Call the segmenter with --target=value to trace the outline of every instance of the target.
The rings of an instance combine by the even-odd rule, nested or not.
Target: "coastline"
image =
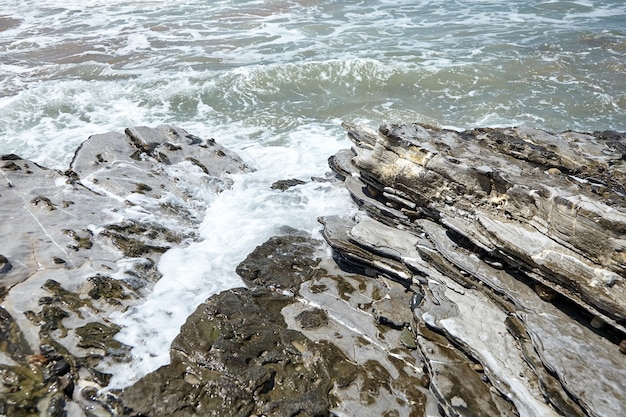
[[[106,389],[112,378],[105,370],[116,361],[123,370],[131,350],[114,336],[122,329],[108,318],[117,313],[131,310],[160,282],[159,258],[170,248],[194,243],[205,206],[190,196],[194,186],[219,195],[233,185],[231,173],[251,171],[241,158],[216,143],[171,126],[129,128],[125,132],[91,136],[78,150],[67,172],[53,171],[12,155],[2,156],[4,229],[11,245],[3,245],[0,261],[3,326],[3,411],[16,416],[38,412],[50,415],[191,415],[260,414],[287,415],[295,409],[306,415],[394,410],[401,415],[428,415],[482,412],[498,415],[620,415],[623,402],[624,301],[623,227],[626,223],[623,189],[625,133],[611,132],[553,134],[530,128],[476,129],[460,132],[414,124],[382,126],[378,131],[354,125],[344,125],[355,147],[339,152],[328,161],[335,174],[310,180],[320,191],[345,187],[360,209],[342,216],[328,215],[321,218],[321,236],[312,236],[310,231],[285,228],[249,254],[236,270],[246,286],[220,292],[206,299],[186,321],[172,345],[168,364],[123,389]],[[276,184],[279,193],[307,186],[308,181],[288,180]]]

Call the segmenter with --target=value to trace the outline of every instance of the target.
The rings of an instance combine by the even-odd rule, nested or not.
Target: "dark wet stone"
[[[421,303],[423,299],[423,296],[419,293],[414,293],[411,298],[410,303],[410,307],[411,311],[414,311]]]
[[[110,380],[112,376],[110,373],[103,372],[93,368],[89,370],[94,382],[103,387],[105,387],[109,385]]]
[[[122,393],[121,400],[131,410],[130,415],[166,415],[182,409],[189,415],[202,411],[207,416],[241,416],[255,414],[286,416],[298,415],[307,416],[328,415],[331,404],[329,393],[334,380],[329,371],[338,363],[347,363],[345,357],[337,349],[325,344],[314,344],[298,332],[286,328],[280,310],[294,299],[263,289],[252,290],[234,289],[213,296],[191,316],[172,345],[172,363],[149,375]]]
[[[4,155],[0,155],[0,160],[7,161],[12,161],[21,160],[23,159],[19,156],[15,154],[2,154]]]
[[[28,417],[39,415],[37,407],[39,401],[47,396],[56,394],[53,386],[43,380],[42,373],[39,367],[31,365],[25,365],[11,366],[0,365],[0,382],[2,386],[0,393],[0,407],[5,408],[5,415],[13,417]]]
[[[94,387],[86,387],[81,390],[81,396],[89,401],[96,401],[98,398],[98,390]]]
[[[157,244],[151,243],[153,239],[160,237],[157,231],[160,227],[150,228],[137,224],[133,224],[128,226],[110,225],[100,235],[110,238],[113,244],[127,257],[134,258],[143,257],[152,253],[160,254],[165,252],[172,246],[167,244]],[[166,240],[174,242],[180,242],[180,237],[175,236],[166,236]],[[134,236],[142,236],[140,237],[132,237]]]
[[[62,307],[74,312],[82,319],[82,315],[79,310],[81,307],[90,306],[90,301],[82,299],[78,293],[65,289],[60,283],[51,279],[45,282],[41,287],[52,295],[52,297],[42,297],[40,300],[40,304],[44,304],[49,305],[55,303],[61,305]]]
[[[66,404],[65,399],[61,396],[55,396],[50,399],[46,412],[46,417],[65,417],[65,411],[64,409]]]
[[[288,179],[286,180],[279,180],[273,183],[271,187],[273,189],[284,191],[292,187],[299,185],[306,184],[306,182],[298,179]]]
[[[232,289],[212,296],[189,317],[171,347],[171,363],[125,389],[120,398],[129,415],[168,415],[175,412],[185,416],[201,413],[210,416],[274,415],[279,416],[324,416],[353,410],[388,411],[394,415],[423,416],[425,397],[419,386],[419,376],[410,371],[400,344],[394,344],[394,357],[376,359],[369,354],[359,361],[349,358],[355,351],[352,346],[340,346],[333,341],[354,338],[361,346],[375,345],[364,337],[355,336],[353,329],[345,328],[333,321],[323,309],[311,307],[294,294],[317,280],[333,281],[314,294],[328,294],[342,306],[353,297],[360,299],[370,297],[358,291],[373,291],[379,300],[385,284],[376,283],[375,290],[364,281],[368,278],[352,275],[345,279],[353,283],[350,291],[341,288],[342,277],[329,275],[319,264],[318,251],[320,242],[293,234],[272,238],[255,249],[237,269],[247,276],[252,289]],[[317,332],[320,336],[332,331],[331,337],[312,340],[303,332]],[[369,316],[369,324],[374,338],[377,332],[373,317]],[[343,291],[347,300],[339,300],[338,291]],[[416,357],[408,356],[408,362],[412,367]],[[293,268],[294,259],[299,260],[298,268]],[[288,323],[296,322],[295,329]]]
[[[299,314],[296,318],[302,328],[306,329],[310,329],[320,327],[328,324],[328,318],[327,313],[323,310],[318,308],[314,308],[309,310],[306,310]]]
[[[321,245],[320,241],[300,236],[278,236],[270,239],[255,249],[237,268],[237,272],[248,286],[252,288],[257,286],[270,287],[291,291],[297,293],[301,283],[323,273],[317,268],[320,260],[314,255]]]
[[[7,274],[13,267],[13,266],[7,257],[0,255],[0,274]]]
[[[59,377],[58,381],[59,385],[59,389],[64,393],[66,397],[72,399],[75,387],[75,383],[73,378],[70,374],[66,374]]]
[[[88,281],[94,286],[88,293],[89,296],[94,299],[101,299],[101,298],[110,303],[117,303],[121,300],[129,298],[129,295],[126,293],[125,288],[120,281],[107,276],[98,275],[88,278]]]
[[[22,332],[13,318],[3,306],[0,306],[0,350],[12,358],[17,361],[24,360],[26,356],[32,354],[32,352]]]
[[[70,316],[68,312],[61,308],[55,305],[44,305],[40,313],[36,314],[31,312],[27,316],[32,321],[40,326],[40,332],[44,334],[49,335],[51,331],[57,330],[61,330],[61,335],[63,336],[67,335],[67,331],[63,324],[63,319],[64,319]]]
[[[51,370],[51,371],[54,375],[61,376],[66,374],[70,371],[71,367],[69,363],[66,360],[62,359],[53,364]]]
[[[113,355],[120,355],[120,349],[124,346],[112,337],[120,330],[119,326],[113,325],[108,326],[98,322],[90,322],[83,326],[76,328],[75,331],[80,340],[77,346],[85,348],[94,348],[101,349]]]
[[[50,360],[54,360],[60,358],[62,358],[55,347],[48,344],[43,344],[39,347],[41,355],[43,355],[46,359]]]

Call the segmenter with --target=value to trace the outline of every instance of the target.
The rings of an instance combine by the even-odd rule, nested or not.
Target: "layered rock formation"
[[[414,292],[412,330],[431,377],[430,388],[448,415],[499,415],[498,405],[483,401],[494,395],[505,397],[516,414],[524,416],[570,415],[617,416],[626,414],[626,369],[623,344],[626,307],[625,256],[626,208],[624,194],[626,135],[613,132],[552,134],[530,128],[486,129],[457,132],[418,125],[387,125],[377,131],[346,125],[355,146],[332,157],[330,163],[367,215],[352,221],[325,219],[324,235],[342,263],[373,274],[391,277]]]
[[[192,241],[204,207],[194,194],[199,189],[219,192],[229,186],[228,173],[248,170],[238,157],[215,144],[171,127],[129,129],[123,134],[92,137],[81,146],[66,174],[46,169],[12,155],[3,156],[0,166],[4,181],[0,212],[10,239],[0,246],[0,378],[0,415],[187,416],[354,416],[622,416],[626,414],[625,174],[626,135],[613,132],[553,134],[528,128],[482,129],[459,132],[418,125],[384,126],[377,130],[345,125],[355,147],[329,158],[337,185],[348,189],[359,208],[356,215],[320,217],[323,241],[289,228],[256,249],[236,269],[248,287],[229,290],[208,298],[189,318],[171,347],[171,362],[122,391],[103,391],[109,376],[98,367],[104,357],[125,361],[128,348],[115,339],[117,327],[103,318],[138,301],[160,276],[155,264],[163,250]],[[301,184],[302,180],[286,180],[273,184],[278,191]]]

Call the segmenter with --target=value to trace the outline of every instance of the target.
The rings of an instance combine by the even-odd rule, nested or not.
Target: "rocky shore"
[[[382,126],[378,131],[358,126],[344,126],[355,145],[329,158],[337,187],[346,187],[359,208],[356,215],[320,217],[323,240],[290,228],[256,248],[236,270],[247,286],[216,294],[195,309],[170,347],[171,362],[122,390],[108,389],[107,362],[129,360],[129,349],[114,337],[120,329],[106,318],[139,302],[161,277],[156,264],[166,250],[195,241],[205,207],[197,192],[221,193],[232,185],[228,174],[250,171],[240,157],[215,143],[170,126],[129,128],[124,132],[92,136],[79,148],[67,172],[52,171],[12,154],[0,156],[0,216],[3,234],[0,257],[0,416],[353,416],[570,416],[619,417],[626,414],[626,133],[611,132],[555,134],[530,128],[486,128],[459,132],[416,124]],[[303,180],[287,179],[274,185],[280,191],[301,184]]]
[[[210,139],[202,139],[170,125],[153,128],[141,127],[129,128],[123,133],[110,133],[92,136],[82,144],[65,172],[48,169],[14,155],[0,155],[0,213],[2,236],[0,247],[0,415],[15,416],[109,415],[118,413],[114,396],[100,391],[109,383],[108,363],[129,361],[129,348],[114,338],[120,328],[108,320],[112,313],[124,311],[141,301],[161,277],[157,264],[162,254],[171,248],[193,242],[207,206],[204,194],[219,193],[233,185],[228,174],[250,170],[239,157]]]
[[[625,261],[624,151],[626,135],[612,132],[554,134],[529,128],[485,129],[457,132],[419,125],[385,126],[376,131],[346,125],[355,147],[332,157],[330,163],[368,216],[350,222],[325,220],[325,237],[343,263],[391,277],[413,292],[413,320],[410,325],[430,380],[429,387],[446,415],[512,415],[533,416],[561,415],[620,416],[626,412],[626,368],[624,359]],[[505,399],[506,410],[494,397]]]

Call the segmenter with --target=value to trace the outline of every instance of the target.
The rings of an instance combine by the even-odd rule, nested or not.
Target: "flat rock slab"
[[[14,155],[0,155],[0,228],[3,238],[0,248],[0,309],[4,324],[0,327],[0,372],[8,382],[0,387],[0,413],[14,416],[31,415],[34,408],[62,413],[75,397],[82,407],[104,412],[106,407],[90,401],[98,397],[94,392],[107,385],[109,376],[95,368],[104,355],[120,361],[126,360],[128,349],[113,338],[120,329],[106,320],[111,313],[123,310],[139,300],[161,277],[156,265],[161,254],[173,247],[187,244],[198,238],[196,230],[210,201],[210,196],[229,188],[232,182],[228,175],[250,170],[238,156],[209,139],[201,139],[173,126],[128,128],[125,133],[110,133],[91,136],[77,150],[68,170],[64,172],[48,169]]]

